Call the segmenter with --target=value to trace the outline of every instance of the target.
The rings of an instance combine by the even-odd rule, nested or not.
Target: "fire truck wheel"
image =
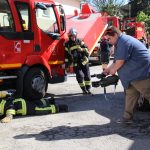
[[[26,74],[24,78],[24,84],[23,97],[28,100],[35,100],[40,99],[45,96],[47,89],[48,85],[48,81],[46,76],[43,70],[39,68],[31,68]]]

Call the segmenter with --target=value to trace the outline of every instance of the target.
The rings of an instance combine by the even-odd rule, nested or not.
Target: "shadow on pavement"
[[[133,145],[128,149],[131,150],[141,150],[141,149],[145,150],[149,147],[150,147],[150,142],[145,142],[149,140],[150,136],[150,116],[148,111],[147,113],[141,112],[136,112],[135,119],[134,123],[131,125],[124,125],[118,124],[117,125],[116,120],[121,117],[123,112],[124,102],[123,103],[124,96],[122,92],[118,92],[115,96],[111,93],[107,94],[107,96],[108,100],[105,99],[103,94],[97,94],[93,96],[89,95],[84,96],[80,94],[76,94],[74,95],[70,94],[62,95],[54,95],[58,97],[55,102],[59,103],[63,103],[68,104],[70,111],[71,112],[84,111],[93,110],[100,115],[110,119],[110,123],[100,125],[98,124],[92,125],[70,126],[69,124],[65,126],[58,126],[53,128],[49,128],[49,129],[36,134],[23,134],[15,136],[14,138],[17,139],[35,138],[36,140],[43,141],[53,141],[69,139],[82,139],[98,137],[110,135],[117,134],[125,138],[130,139],[134,141]],[[145,145],[143,145],[143,147],[140,147],[143,140]],[[144,149],[144,146],[145,146],[146,149]],[[71,100],[70,98],[71,95]]]

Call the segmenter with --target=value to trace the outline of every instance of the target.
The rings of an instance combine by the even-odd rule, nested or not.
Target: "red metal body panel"
[[[131,29],[133,29],[133,33],[132,36],[138,39],[142,39],[144,37],[146,40],[146,35],[145,26],[144,22],[136,22],[136,18],[127,18],[123,20],[123,25],[124,23],[123,30],[127,31]]]
[[[96,13],[86,4],[82,6],[81,14],[75,13],[75,16],[67,16],[67,22],[65,18],[64,10],[60,6],[56,6],[54,0],[4,0],[0,2],[0,16],[2,16],[0,19],[0,34],[0,78],[1,84],[0,88],[2,89],[8,82],[12,85],[18,90],[18,95],[24,96],[28,99],[32,99],[42,98],[47,90],[48,83],[56,83],[65,81],[64,53],[65,51],[63,46],[64,42],[68,37],[67,34],[69,29],[73,27],[77,29],[78,33],[78,37],[82,39],[88,47],[91,54],[107,26],[105,19],[100,13]],[[2,9],[3,5],[7,6],[6,9]],[[4,23],[4,17],[6,17],[6,23]],[[65,31],[65,22],[66,22],[66,29]],[[26,28],[23,27],[25,23]],[[50,26],[44,26],[48,24]],[[9,3],[9,8],[7,2]]]
[[[142,39],[143,36],[146,40],[146,35],[145,26],[143,22],[136,22],[136,18],[126,18],[122,20],[119,19],[121,18],[114,16],[106,16],[107,20],[107,22],[109,26],[112,25],[118,28],[123,31],[124,31],[128,34],[138,39]]]
[[[101,13],[95,13],[91,10],[89,8],[87,4],[87,7],[83,7],[84,9],[84,11],[80,11],[84,13],[79,14],[81,15],[75,16],[71,16],[73,17],[68,16],[67,19],[67,23],[66,21],[67,27],[67,34],[69,30],[72,27],[77,29],[78,33],[78,38],[81,38],[85,43],[88,47],[91,54],[92,52],[100,38],[105,30],[107,26],[105,23],[105,19],[102,17]]]
[[[1,59],[0,60],[0,70],[14,68],[20,68],[25,61],[27,55],[30,55],[31,51],[32,49],[33,51],[33,41],[29,41],[31,42],[27,44],[25,44],[25,41],[16,39],[10,40],[7,39],[1,36],[0,35],[0,40],[2,43],[0,45],[0,55]],[[18,14],[16,10],[16,8],[14,4],[14,1],[10,0],[9,1],[10,5],[9,5],[12,12],[13,18],[15,24],[16,32],[22,32],[20,23]]]
[[[58,32],[60,35],[60,39],[54,39],[48,34],[38,27],[36,12],[35,3],[40,2],[52,4],[55,4],[54,0],[8,0],[14,23],[15,31],[13,31],[14,36],[15,35],[19,34],[24,36],[26,32],[34,35],[33,39],[28,40],[24,40],[18,38],[14,38],[14,37],[10,39],[0,34],[0,71],[20,69],[25,65],[30,68],[34,66],[38,67],[38,66],[42,67],[49,72],[49,74],[56,76],[58,74],[64,77],[64,68],[60,67],[64,64],[64,48],[63,44],[67,37],[68,30],[73,27],[77,29],[78,33],[78,37],[82,39],[88,47],[91,54],[107,26],[106,24],[105,17],[102,17],[101,13],[96,13],[92,10],[88,4],[83,4],[82,9],[80,14],[76,13],[75,16],[67,16],[66,27],[66,31],[61,29],[61,23],[60,19],[61,15],[60,10],[54,6],[54,11],[56,18],[56,23],[58,26]],[[18,2],[23,3],[28,5],[29,9],[28,23],[30,20],[31,29],[27,31],[23,30],[21,22],[21,17],[19,13],[16,8],[16,2],[18,5]],[[10,35],[12,33],[9,33],[9,37]]]
[[[0,41],[3,41],[3,45],[2,43],[1,46],[0,57],[3,59],[0,59],[0,69],[20,68],[23,65],[34,66],[32,65],[39,64],[37,63],[44,65],[50,72],[50,68],[49,61],[59,61],[64,62],[64,51],[63,47],[64,37],[63,33],[59,28],[61,36],[61,40],[54,40],[52,39],[47,35],[39,28],[38,27],[34,10],[35,5],[35,1],[31,0],[18,0],[18,1],[27,3],[30,7],[31,25],[31,31],[34,32],[34,40],[27,40],[29,41],[23,40],[9,40],[4,38],[0,36]],[[22,32],[18,14],[16,10],[16,8],[14,4],[14,1],[10,0],[9,0],[10,6],[15,24],[16,32]],[[48,3],[54,4],[54,0],[36,0],[36,2],[50,2]],[[35,52],[34,49],[34,45],[39,45],[41,49],[41,51],[39,52]],[[58,14],[56,7],[55,9],[56,15],[58,20],[59,20],[59,12]],[[16,45],[18,45],[18,52],[16,49]],[[59,26],[61,25],[58,21]],[[57,63],[54,64],[57,65]],[[35,58],[33,59],[30,58]]]
[[[121,26],[120,22],[120,18],[115,16],[106,16],[108,25],[109,26],[113,25],[114,26],[118,28],[120,28],[120,24]]]

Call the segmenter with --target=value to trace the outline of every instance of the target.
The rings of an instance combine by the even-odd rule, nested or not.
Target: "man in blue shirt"
[[[123,116],[123,119],[120,121],[126,123],[130,123],[132,122],[134,109],[140,97],[140,95],[144,96],[146,99],[150,101],[150,51],[148,51],[146,47],[138,40],[128,35],[122,34],[122,32],[118,29],[112,26],[106,30],[105,34],[106,36],[109,41],[109,43],[115,46],[114,57],[114,62],[103,72],[106,74],[110,74],[112,75],[118,72],[119,77],[125,90],[125,108]]]

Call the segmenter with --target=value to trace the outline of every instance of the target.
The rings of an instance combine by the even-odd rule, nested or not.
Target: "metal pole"
[[[131,3],[129,3],[129,18],[131,18]]]

